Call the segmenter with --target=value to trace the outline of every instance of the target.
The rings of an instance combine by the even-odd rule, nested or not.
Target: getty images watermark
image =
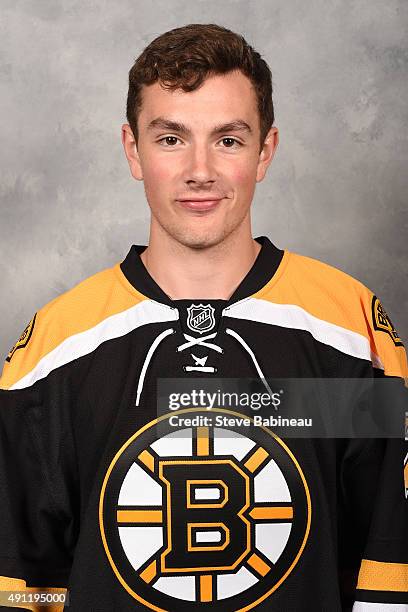
[[[271,408],[276,411],[281,405],[284,392],[282,388],[277,392],[266,393],[252,392],[231,392],[218,390],[214,392],[210,392],[202,389],[192,389],[188,392],[174,392],[169,394],[168,407],[170,411],[177,411],[184,408],[203,408],[207,411],[211,411],[217,408],[232,408],[239,411],[248,408],[252,411],[258,411],[264,408]],[[312,418],[288,418],[272,415],[264,416],[251,414],[249,419],[243,415],[228,413],[211,416],[207,414],[197,414],[193,416],[175,414],[169,418],[169,425],[176,427],[207,426],[218,427],[235,425],[241,427],[261,426],[278,427],[312,427]]]
[[[231,392],[218,390],[214,393],[201,388],[189,391],[181,392],[173,392],[169,394],[168,406],[170,410],[177,410],[181,408],[192,407],[203,407],[210,409],[217,407],[248,407],[254,410],[258,410],[264,407],[271,406],[276,410],[281,404],[282,389],[278,392],[266,393]]]
[[[406,420],[408,390],[399,380],[348,378],[248,379],[203,378],[159,378],[157,388],[157,426],[164,420],[174,428],[201,427],[218,427],[231,426],[237,429],[258,426],[266,427],[285,437],[348,438],[405,438],[408,434],[408,424]]]

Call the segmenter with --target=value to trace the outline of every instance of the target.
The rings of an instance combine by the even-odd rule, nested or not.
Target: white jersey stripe
[[[316,317],[297,305],[289,304],[279,304],[257,298],[245,298],[240,301],[225,308],[223,314],[228,317],[249,320],[292,329],[298,329],[308,331],[317,341],[330,346],[348,355],[366,360],[371,361],[374,367],[385,369],[378,355],[371,351],[370,344],[368,338],[360,334]]]
[[[353,606],[352,612],[408,612],[408,604],[386,603],[382,603],[364,602],[356,601]]]
[[[48,354],[44,356],[30,372],[10,387],[11,390],[29,387],[37,381],[44,378],[52,371],[78,358],[91,353],[105,341],[123,336],[135,329],[146,324],[178,320],[178,310],[152,300],[143,300],[143,301],[122,312],[108,317],[95,326],[85,331],[73,335],[67,338]]]

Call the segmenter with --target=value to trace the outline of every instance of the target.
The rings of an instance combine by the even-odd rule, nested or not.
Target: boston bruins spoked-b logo
[[[267,429],[259,426],[245,427],[235,424],[190,427],[173,425],[175,413],[171,413],[149,423],[133,435],[116,454],[106,474],[101,491],[99,514],[101,534],[106,553],[115,575],[130,595],[150,609],[160,611],[202,611],[213,609],[225,612],[249,610],[272,595],[294,569],[304,549],[310,531],[311,511],[310,494],[305,478],[296,458],[284,442]],[[221,409],[211,410],[188,409],[177,411],[178,420],[210,413],[213,424],[217,415],[249,418],[237,413]]]

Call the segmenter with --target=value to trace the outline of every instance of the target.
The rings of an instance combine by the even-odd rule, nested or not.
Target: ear
[[[122,141],[126,157],[127,158],[132,176],[137,180],[143,180],[143,173],[139,155],[138,153],[137,146],[132,130],[129,124],[123,124],[121,133]]]
[[[267,169],[271,162],[274,156],[277,147],[279,142],[279,135],[277,127],[272,127],[269,131],[266,137],[261,151],[259,155],[259,159],[257,167],[256,182],[262,181],[265,176]]]

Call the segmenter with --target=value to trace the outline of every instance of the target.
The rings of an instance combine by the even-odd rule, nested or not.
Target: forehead
[[[164,88],[157,82],[142,88],[142,105],[139,117],[140,126],[143,130],[155,117],[164,116],[187,123],[209,125],[238,118],[242,119],[255,128],[258,119],[257,100],[255,91],[250,80],[240,70],[221,75],[210,75],[199,88],[191,92],[184,92],[181,88],[173,91]]]

